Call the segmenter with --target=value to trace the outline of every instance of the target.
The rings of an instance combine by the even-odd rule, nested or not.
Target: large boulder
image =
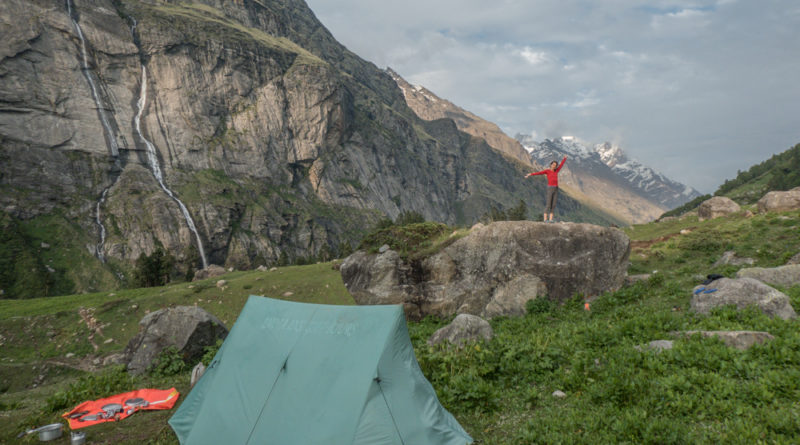
[[[707,286],[699,286],[695,288],[691,300],[691,308],[695,311],[702,314],[708,314],[713,308],[728,305],[735,305],[738,309],[743,309],[749,306],[755,306],[769,316],[785,319],[795,318],[796,314],[790,303],[788,296],[756,279],[750,278],[739,278],[735,279],[721,278]]]
[[[715,196],[701,203],[698,209],[698,217],[701,221],[729,215],[740,211],[741,209],[738,204],[729,198],[720,196]]]
[[[192,281],[197,281],[209,278],[217,277],[225,274],[226,270],[222,267],[217,265],[212,264],[207,267],[196,271]]]
[[[468,314],[459,314],[450,324],[434,332],[428,341],[428,345],[435,345],[446,341],[452,344],[460,347],[469,342],[486,341],[491,340],[494,334],[490,324],[485,320],[477,316]]]
[[[753,278],[768,284],[786,287],[791,287],[800,284],[800,264],[795,264],[791,265],[786,265],[773,268],[763,268],[757,267],[740,269],[736,274],[737,278]]]
[[[620,230],[587,224],[559,223],[555,224],[526,221],[498,222],[475,228],[466,236],[425,259],[407,261],[391,249],[379,255],[359,251],[345,259],[341,267],[343,281],[358,304],[404,304],[408,318],[419,319],[427,315],[448,316],[464,313],[490,318],[501,315],[524,315],[527,301],[545,295],[556,301],[563,301],[578,293],[588,296],[619,288],[625,280],[631,240]]]
[[[757,203],[758,211],[761,213],[772,212],[778,212],[796,210],[800,209],[800,187],[797,187],[788,191],[771,191],[764,195]]]
[[[228,330],[219,319],[202,309],[191,306],[180,306],[156,311],[144,316],[140,322],[140,331],[128,344],[124,353],[128,361],[127,370],[135,375],[146,371],[163,350],[169,347],[175,347],[187,363],[194,363],[202,357],[205,347],[215,344],[218,339],[223,339],[227,336]]]

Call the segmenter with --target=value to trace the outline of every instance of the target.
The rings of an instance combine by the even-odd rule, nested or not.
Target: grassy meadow
[[[575,443],[740,444],[800,443],[800,322],[771,319],[754,310],[719,309],[704,317],[688,310],[692,288],[711,272],[733,277],[739,266],[712,266],[725,250],[735,250],[738,256],[754,258],[756,266],[779,266],[800,250],[800,212],[747,216],[743,214],[701,222],[695,216],[625,229],[632,241],[630,274],[650,273],[650,279],[593,298],[588,312],[584,306],[584,296],[577,296],[560,307],[542,299],[530,303],[526,317],[491,319],[495,337],[490,341],[470,345],[461,350],[426,345],[427,337],[450,320],[428,319],[408,325],[419,363],[443,403],[479,444]],[[79,402],[141,387],[177,388],[185,395],[189,388],[189,368],[165,356],[164,365],[142,377],[131,378],[117,367],[100,367],[101,358],[122,350],[138,328],[137,321],[148,312],[174,305],[199,305],[222,319],[230,328],[249,294],[318,303],[354,304],[331,263],[280,268],[272,272],[238,271],[210,280],[152,288],[24,300],[0,300],[0,443],[18,443],[15,435],[29,427],[59,420],[59,415]],[[89,444],[178,443],[166,422],[172,412],[142,412],[120,422],[85,428]],[[770,332],[776,339],[745,351],[729,348],[716,339],[675,338],[671,331],[694,330],[761,330]],[[634,347],[657,339],[675,339],[675,348],[659,353]],[[790,296],[795,310],[800,310],[800,286],[782,290]],[[93,317],[103,330],[90,341],[86,319]],[[562,399],[551,395],[557,389],[567,394]],[[222,289],[215,285],[220,278],[228,282]],[[38,442],[34,434],[21,443]]]

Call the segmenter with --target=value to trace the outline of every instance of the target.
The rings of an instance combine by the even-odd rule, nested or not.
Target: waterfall
[[[72,10],[72,0],[66,0],[67,12],[81,43],[82,65],[82,71],[89,84],[92,94],[95,103],[100,117],[101,123],[105,130],[107,142],[112,156],[117,157],[119,154],[119,148],[116,139],[115,134],[112,129],[106,114],[105,108],[102,103],[88,63],[88,58],[85,39],[78,21],[73,17]]]
[[[146,147],[146,153],[153,175],[164,192],[169,196],[177,203],[181,210],[188,226],[195,236],[199,252],[201,257],[203,268],[207,268],[208,264],[206,259],[202,242],[193,220],[188,210],[184,204],[165,184],[155,147],[149,140],[145,138],[141,130],[141,118],[147,99],[147,73],[145,65],[143,63],[142,68],[141,90],[138,102],[138,109],[134,119],[134,129],[139,138]]]
[[[95,250],[96,256],[102,263],[105,263],[105,258],[103,252],[103,248],[106,236],[106,230],[102,222],[101,217],[101,205],[105,202],[106,196],[110,187],[104,189],[99,200],[96,205],[96,222],[99,227],[100,233],[100,242],[96,246]]]

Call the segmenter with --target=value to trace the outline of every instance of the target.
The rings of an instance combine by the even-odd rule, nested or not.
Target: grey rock
[[[800,187],[787,191],[772,191],[765,194],[757,203],[759,213],[791,211],[800,209]]]
[[[469,342],[474,342],[483,340],[488,341],[494,336],[493,331],[489,323],[478,316],[467,314],[459,314],[450,324],[437,330],[428,340],[428,345],[435,345],[446,341],[452,344],[460,347]]]
[[[265,266],[263,265],[260,265],[256,270],[262,272],[266,272],[270,270]]]
[[[552,394],[552,397],[559,398],[565,398],[567,395],[563,391],[559,390],[555,390]]]
[[[549,224],[527,221],[492,223],[467,235],[429,257],[412,263],[404,261],[399,254],[391,250],[377,255],[359,251],[344,260],[340,269],[344,283],[358,304],[403,304],[409,319],[419,319],[427,315],[447,317],[461,312],[489,318],[501,315],[524,315],[527,301],[545,295],[556,301],[563,301],[578,293],[594,295],[619,288],[624,282],[631,242],[622,231],[586,224]]]
[[[389,247],[386,243],[379,248],[379,253],[384,253],[390,249],[390,245]]]
[[[651,276],[651,274],[634,274],[636,275],[632,275],[626,276],[625,280],[625,284],[627,285],[631,285],[636,283],[640,281],[648,281]]]
[[[217,277],[226,274],[226,270],[222,267],[217,265],[212,264],[207,267],[208,268],[197,270],[192,281],[197,281],[209,278]]]
[[[800,264],[800,252],[798,252],[798,253],[788,260],[787,265],[793,265]]]
[[[684,336],[701,335],[704,337],[715,337],[721,339],[727,346],[736,348],[742,350],[748,349],[754,345],[763,343],[774,338],[770,333],[758,331],[696,331],[677,332],[676,335]]]
[[[740,278],[734,279],[722,278],[713,282],[709,287],[717,290],[709,293],[698,290],[706,286],[698,286],[694,289],[691,304],[692,310],[702,314],[708,314],[713,308],[728,305],[734,305],[739,309],[743,309],[749,306],[755,306],[767,315],[784,319],[793,319],[797,316],[791,305],[788,296],[756,279],[750,278]]]
[[[204,373],[206,368],[201,361],[192,369],[190,379],[190,387],[192,387],[197,383]]]
[[[669,350],[673,348],[673,340],[655,340],[650,342],[646,345],[638,345],[634,348],[642,352],[646,349],[655,351],[655,352],[659,353],[665,350]]]
[[[737,273],[737,278],[753,278],[768,284],[786,287],[791,287],[800,284],[800,264],[793,264],[770,268],[760,268],[760,267],[740,269]]]
[[[714,267],[725,265],[751,265],[756,261],[752,258],[742,257],[738,257],[734,251],[727,251],[711,266]]]
[[[741,209],[739,205],[729,198],[721,196],[715,196],[701,203],[698,209],[698,216],[700,221],[717,218],[741,211]]]
[[[172,308],[162,309],[146,315],[140,322],[140,332],[130,340],[124,352],[127,358],[127,365],[128,371],[134,374],[139,374],[145,371],[165,348],[174,347],[179,351],[186,361],[196,361],[201,358],[205,347],[215,344],[218,339],[223,339],[227,336],[228,330],[219,319],[200,308],[188,306],[180,306]]]
[[[216,287],[218,288],[222,288],[226,286],[227,286],[228,283],[227,280],[218,280],[216,283]]]
[[[127,356],[123,353],[116,353],[105,357],[102,362],[103,367],[104,366],[116,365],[123,364],[127,364]]]

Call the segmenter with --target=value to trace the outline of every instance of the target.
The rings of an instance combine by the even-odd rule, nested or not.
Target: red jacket
[[[541,171],[529,174],[529,176],[539,175],[543,174],[547,176],[548,186],[557,187],[558,185],[558,172],[561,170],[567,158],[566,155],[562,160],[560,164],[555,170],[549,168]]]

